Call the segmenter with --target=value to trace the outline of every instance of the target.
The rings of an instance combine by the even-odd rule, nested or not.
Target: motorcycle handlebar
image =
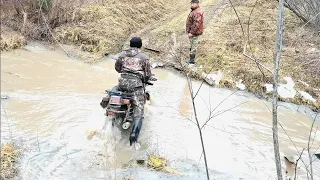
[[[153,77],[154,75],[153,73],[152,75],[146,83],[145,81],[145,84],[150,85],[152,86],[154,84],[149,81],[157,81],[157,78]]]
[[[149,82],[146,82],[145,84],[153,86],[153,83]]]
[[[153,77],[152,77],[148,80],[151,81],[157,81],[157,78]]]

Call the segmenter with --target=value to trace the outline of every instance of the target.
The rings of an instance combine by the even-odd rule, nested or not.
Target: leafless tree
[[[284,23],[284,0],[279,0],[278,9],[278,19],[277,32],[277,36],[274,54],[274,67],[273,71],[272,71],[261,63],[255,58],[247,54],[247,45],[249,41],[244,45],[244,50],[243,55],[254,61],[257,65],[262,74],[264,75],[264,74],[261,69],[262,68],[263,68],[269,72],[272,73],[273,77],[273,99],[272,97],[273,105],[272,113],[273,115],[273,128],[272,126],[273,134],[273,140],[276,166],[278,179],[282,179],[281,165],[279,148],[278,135],[278,90],[278,79],[279,66],[281,58],[282,52],[282,43],[283,39]],[[245,35],[243,27],[239,16],[234,6],[233,5],[231,0],[229,0],[230,3],[237,17],[242,30],[243,36],[245,39]],[[251,16],[253,9],[252,10],[249,16]],[[257,2],[256,2],[253,8],[256,6]],[[249,25],[251,23],[248,23],[248,27]],[[250,17],[249,20],[250,22]]]
[[[283,35],[284,27],[284,0],[279,0],[278,11],[278,18],[277,33],[277,37],[274,56],[274,67],[273,80],[274,78],[273,87],[273,111],[272,109],[273,115],[273,136],[274,148],[275,158],[277,170],[277,175],[279,180],[283,180],[282,179],[281,165],[279,148],[278,135],[278,84],[278,76],[280,60],[281,60],[282,48]]]
[[[205,148],[205,144],[203,136],[202,131],[205,126],[209,126],[208,123],[216,117],[222,114],[232,110],[246,103],[246,102],[238,104],[238,105],[232,107],[225,110],[215,112],[220,105],[237,92],[238,91],[236,91],[232,93],[220,102],[216,107],[212,108],[210,103],[208,108],[209,112],[208,118],[206,120],[203,124],[200,124],[200,122],[199,118],[197,114],[197,107],[195,101],[195,100],[199,94],[199,93],[205,82],[205,80],[212,70],[214,66],[213,64],[211,68],[207,74],[203,79],[197,91],[194,91],[193,86],[191,74],[192,74],[192,70],[182,63],[183,57],[183,52],[180,45],[179,45],[176,40],[174,35],[173,37],[173,41],[174,45],[172,47],[172,55],[176,61],[179,67],[178,69],[179,69],[183,72],[187,79],[188,87],[194,115],[195,121],[192,120],[192,119],[185,117],[196,126],[199,133],[200,140],[201,142],[202,151],[201,158],[203,154],[203,156],[206,170],[207,179],[209,180],[210,178],[209,170],[206,152]]]

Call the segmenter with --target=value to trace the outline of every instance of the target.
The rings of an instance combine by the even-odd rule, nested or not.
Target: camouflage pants
[[[134,119],[143,119],[144,117],[144,106],[145,102],[144,91],[145,93],[144,88],[140,88],[134,92],[133,101],[133,105]]]
[[[120,77],[119,80],[119,90],[125,91],[131,93],[133,93],[133,107],[134,119],[140,119],[144,117],[144,110],[145,98],[144,93],[145,95],[145,89],[139,84],[142,84],[140,79],[132,78],[126,78]]]
[[[193,37],[189,38],[190,42],[190,54],[196,54],[199,44],[199,36],[191,36]]]

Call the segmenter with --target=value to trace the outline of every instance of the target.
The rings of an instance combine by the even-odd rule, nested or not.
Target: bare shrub
[[[320,0],[285,0],[285,6],[295,13],[298,17],[306,23],[308,22],[317,28],[320,28]]]
[[[1,168],[0,179],[6,179],[13,178],[18,172],[17,165],[16,167],[16,162],[18,159],[20,155],[20,153],[15,145],[11,143],[7,143],[9,144],[1,145]]]
[[[1,3],[1,15],[1,24],[11,27],[15,30],[20,31],[26,36],[30,38],[38,39],[49,38],[49,33],[46,24],[48,24],[50,28],[54,28],[64,23],[71,22],[74,13],[74,8],[81,6],[84,2],[84,0],[27,0],[23,1],[17,0],[2,0]]]

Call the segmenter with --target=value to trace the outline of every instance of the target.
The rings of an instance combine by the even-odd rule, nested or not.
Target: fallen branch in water
[[[3,73],[5,73],[16,76],[20,78],[21,78],[17,73],[7,72],[8,71],[3,71]]]

